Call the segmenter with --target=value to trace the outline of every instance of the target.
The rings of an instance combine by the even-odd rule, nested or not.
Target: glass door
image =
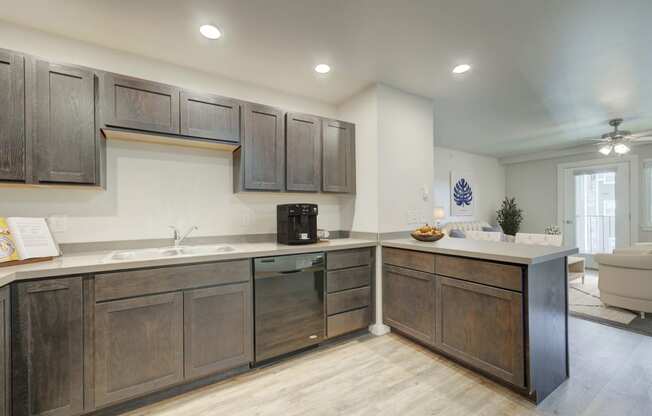
[[[630,245],[629,202],[629,173],[627,164],[615,164],[606,166],[597,166],[589,168],[568,168],[566,174],[566,192],[565,199],[566,203],[564,229],[566,244],[578,247],[581,256],[586,258],[588,267],[597,267],[593,260],[593,254],[600,253],[610,253],[617,247],[624,247]]]

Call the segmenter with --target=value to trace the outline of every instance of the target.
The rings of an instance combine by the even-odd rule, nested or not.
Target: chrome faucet
[[[182,234],[176,226],[170,225],[169,227],[173,230],[173,234],[174,244],[175,247],[179,247],[181,244],[193,231],[198,229],[198,227],[196,226],[191,226],[186,232]]]

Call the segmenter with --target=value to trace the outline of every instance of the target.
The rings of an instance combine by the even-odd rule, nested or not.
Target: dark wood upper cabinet
[[[253,358],[253,331],[251,293],[249,282],[215,287],[192,290],[184,292],[185,372],[185,378],[195,378],[215,373],[248,364]]]
[[[170,134],[180,134],[179,124],[180,120],[179,113],[180,107],[179,103],[180,89],[176,87],[155,82],[119,75],[107,73],[103,75],[104,80],[102,93],[103,109],[102,113],[104,126],[114,127]]]
[[[98,303],[95,308],[95,364],[94,368],[95,380],[95,406],[101,407],[111,403],[142,395],[179,382],[183,380],[183,296],[181,292]]]
[[[35,157],[34,178],[35,182],[94,184],[96,180],[96,143],[94,95],[94,73],[86,69],[56,64],[38,60],[35,65],[35,110],[34,149]]]
[[[285,187],[285,137],[284,112],[280,109],[253,103],[244,103],[244,139],[241,147],[234,152],[234,187],[236,191],[246,190],[282,191]]]
[[[233,99],[210,94],[200,94],[181,90],[180,97],[180,115],[181,119],[180,128],[181,135],[207,139],[240,143],[240,118],[241,105],[239,101]]]
[[[355,175],[355,127],[353,124],[334,120],[322,120],[322,192],[345,193],[355,193],[356,180]]]
[[[456,358],[517,386],[525,387],[525,363],[522,295],[512,291],[445,277],[437,275],[437,347]]]
[[[11,416],[11,322],[10,299],[10,286],[6,286],[0,290],[0,416]]]
[[[435,293],[436,289],[435,280],[435,275],[385,264],[383,268],[382,290],[383,302],[383,321],[390,326],[429,345],[435,345],[435,317],[436,313],[435,302]]]
[[[82,280],[80,276],[35,282],[20,283],[15,286],[14,316],[12,359],[13,383],[13,416],[67,416],[79,414],[83,409],[83,351]]]
[[[0,49],[0,180],[15,181],[25,181],[26,155],[25,112],[25,79],[24,60],[23,56]]]
[[[293,113],[287,113],[286,118],[286,190],[291,191],[301,191],[316,192],[320,191],[321,171],[321,119],[315,116]]]

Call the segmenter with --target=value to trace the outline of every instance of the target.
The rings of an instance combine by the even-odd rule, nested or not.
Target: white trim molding
[[[630,245],[639,241],[639,216],[641,213],[641,206],[639,200],[639,186],[640,182],[639,163],[639,159],[637,155],[627,155],[625,156],[615,156],[589,160],[573,162],[561,163],[557,164],[557,225],[563,229],[565,207],[564,206],[565,190],[564,175],[565,169],[598,166],[618,165],[627,162],[629,171],[629,192],[630,204],[629,208],[630,228]]]
[[[641,229],[644,231],[652,231],[652,159],[648,158],[649,159],[643,159],[641,164],[643,169],[641,183],[642,181],[643,192],[641,193],[643,198],[643,205],[642,210],[643,220],[641,223]]]

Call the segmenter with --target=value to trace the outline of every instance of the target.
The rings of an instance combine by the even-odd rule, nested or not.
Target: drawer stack
[[[327,337],[333,337],[365,328],[369,325],[371,312],[371,291],[372,257],[370,248],[348,250],[327,253],[327,280],[326,284],[327,300]]]

